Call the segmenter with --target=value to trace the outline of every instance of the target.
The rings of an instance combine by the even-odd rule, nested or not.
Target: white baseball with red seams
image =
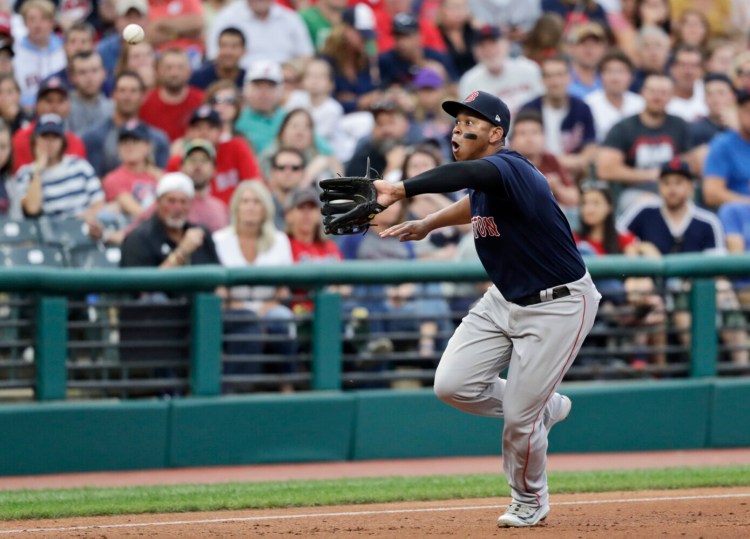
[[[140,25],[136,24],[129,24],[123,29],[122,36],[124,41],[129,44],[135,44],[139,43],[144,40],[145,36],[144,29]]]

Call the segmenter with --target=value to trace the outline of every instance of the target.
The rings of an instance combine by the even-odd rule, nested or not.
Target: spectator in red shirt
[[[286,212],[287,231],[290,241],[294,263],[300,263],[330,261],[338,261],[344,259],[335,243],[331,240],[326,238],[322,230],[320,210],[320,202],[318,193],[313,187],[307,187],[295,191],[291,194]]]
[[[150,133],[146,125],[134,118],[125,122],[119,130],[118,137],[118,149],[121,165],[106,176],[103,181],[103,187],[106,199],[113,209],[129,218],[137,217],[153,204],[156,199],[156,191],[158,180],[161,176],[161,171],[154,165],[152,157],[152,147]]]
[[[149,22],[145,29],[146,37],[159,51],[171,48],[175,48],[187,51],[190,57],[195,59],[199,64],[204,51],[204,45],[202,34],[204,26],[203,17],[203,8],[200,0],[149,0],[148,18]]]
[[[327,262],[337,262],[344,259],[341,252],[333,241],[325,237],[321,224],[320,203],[318,192],[313,187],[306,187],[293,192],[290,196],[286,211],[287,233],[290,243],[294,264],[303,264]],[[292,290],[292,309],[297,315],[313,311],[313,303],[306,290]]]
[[[216,157],[215,170],[210,187],[211,195],[221,200],[228,205],[236,187],[241,181],[250,180],[261,180],[261,174],[253,153],[244,138],[235,135],[227,140],[222,140],[222,121],[217,110],[213,109],[208,103],[197,108],[191,117],[184,140],[202,139],[211,143],[216,149]],[[167,167],[168,171],[175,171],[180,169],[181,155],[174,155],[170,160]]]
[[[204,92],[187,84],[191,75],[191,68],[187,54],[184,50],[174,49],[168,49],[163,51],[157,62],[157,87],[149,92],[140,110],[140,118],[146,122],[165,131],[172,141],[176,140],[184,135],[193,111],[204,101]]]
[[[59,78],[50,78],[40,84],[35,106],[36,119],[46,114],[56,114],[66,121],[70,111],[70,104],[67,88]],[[33,162],[33,157],[31,151],[31,141],[36,121],[18,130],[13,137],[14,166],[14,172],[24,165]],[[72,132],[65,130],[65,155],[72,155],[86,159],[86,149],[81,139]]]

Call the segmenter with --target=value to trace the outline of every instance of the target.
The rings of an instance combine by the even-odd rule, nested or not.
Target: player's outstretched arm
[[[433,230],[448,226],[453,226],[465,224],[471,222],[471,213],[469,197],[467,195],[458,201],[428,216],[421,220],[409,221],[395,225],[379,233],[381,237],[399,237],[400,241],[417,241],[422,239]]]

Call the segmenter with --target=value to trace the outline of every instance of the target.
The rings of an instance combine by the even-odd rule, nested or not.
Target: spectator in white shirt
[[[708,113],[704,95],[703,76],[703,56],[700,49],[691,45],[681,45],[675,50],[670,70],[670,75],[674,82],[674,94],[667,106],[666,112],[680,117],[689,122],[702,118]]]
[[[241,63],[242,67],[246,69],[256,60],[271,60],[279,63],[295,58],[313,56],[314,50],[309,32],[301,17],[294,11],[276,3],[272,0],[238,0],[229,4],[216,15],[206,40],[207,49],[206,54],[208,59],[216,59],[219,33],[226,27],[236,27],[248,37],[247,49]]]
[[[50,0],[26,0],[20,9],[28,34],[17,43],[14,48],[15,55],[13,61],[15,76],[21,88],[22,106],[28,110],[32,109],[40,82],[44,79],[66,66],[66,58],[62,39],[53,33],[55,22],[55,6]]]
[[[459,95],[462,99],[475,90],[482,90],[498,96],[506,103],[512,113],[519,109],[522,105],[544,93],[540,67],[536,63],[524,57],[509,58],[510,43],[498,27],[484,27],[477,31],[472,49],[478,64],[461,77],[458,87]]]
[[[628,90],[632,82],[633,68],[632,62],[626,54],[618,49],[613,49],[606,54],[599,63],[598,70],[604,87],[591,93],[584,100],[590,107],[596,127],[597,142],[603,141],[612,126],[624,118],[640,113],[645,105],[642,96]]]

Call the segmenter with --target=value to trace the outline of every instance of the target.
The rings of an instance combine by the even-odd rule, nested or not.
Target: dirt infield
[[[66,539],[173,538],[257,538],[270,539],[295,537],[330,538],[386,538],[413,539],[427,537],[485,538],[490,537],[608,538],[750,538],[750,487],[739,488],[558,495],[553,496],[551,516],[539,527],[520,530],[496,529],[495,522],[509,500],[505,498],[458,500],[326,507],[55,519],[0,522],[0,538]],[[501,470],[500,457],[467,458],[303,464],[79,474],[0,478],[0,489],[199,483],[380,476],[497,473]],[[550,455],[549,470],[631,469],[660,467],[750,464],[750,448],[707,451],[684,451],[571,455]]]
[[[209,538],[250,538],[277,539],[293,537],[332,538],[381,538],[406,539],[430,537],[484,538],[488,537],[605,538],[750,538],[750,488],[569,495],[554,496],[551,514],[541,526],[523,530],[497,529],[494,522],[503,509],[499,499],[453,500],[449,501],[290,509],[85,518],[0,523],[0,537],[52,539],[75,538],[107,539],[144,537],[162,539]]]

